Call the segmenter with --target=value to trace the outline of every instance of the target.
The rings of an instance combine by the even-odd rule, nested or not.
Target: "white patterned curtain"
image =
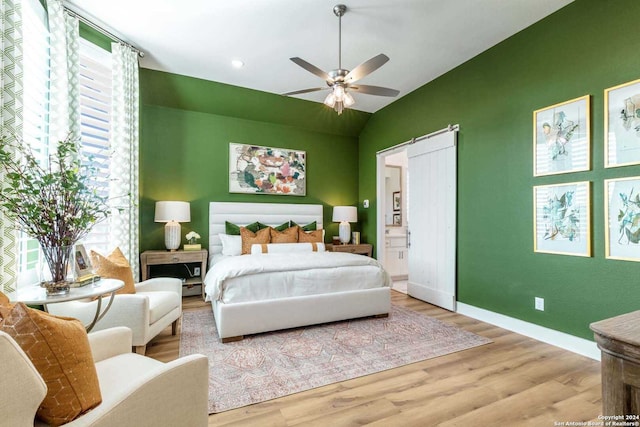
[[[53,146],[64,139],[69,135],[72,139],[79,140],[80,136],[80,110],[79,63],[79,24],[77,18],[66,13],[61,0],[47,0],[47,4],[50,39],[50,102],[49,125],[49,146],[53,148]]]
[[[3,138],[11,138],[22,135],[23,94],[22,43],[22,13],[20,0],[2,0],[0,7],[0,65],[0,96],[1,108],[0,127]],[[17,243],[18,239],[16,230],[13,222],[0,212],[0,291],[7,293],[15,290],[17,277],[17,256],[18,252]],[[6,185],[4,174],[0,173],[0,189]]]
[[[138,207],[139,193],[138,177],[139,129],[139,84],[138,53],[129,47],[116,43],[112,43],[112,69],[113,75],[111,129],[111,143],[112,155],[110,165],[110,173],[112,177],[109,192],[112,197],[112,204],[113,210],[110,219],[111,242],[113,246],[118,245],[130,263],[133,271],[134,278],[139,278],[139,211]]]

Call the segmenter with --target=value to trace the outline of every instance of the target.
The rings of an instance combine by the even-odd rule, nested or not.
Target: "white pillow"
[[[275,244],[253,244],[251,248],[251,254],[276,253],[291,253],[314,252],[324,252],[326,249],[324,243],[279,243]]]
[[[228,256],[237,256],[241,255],[242,251],[242,239],[240,235],[231,235],[220,233],[219,235],[222,245],[222,254]]]

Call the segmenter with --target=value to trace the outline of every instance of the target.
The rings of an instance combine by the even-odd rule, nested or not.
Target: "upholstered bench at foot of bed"
[[[224,342],[240,339],[244,336],[264,332],[371,316],[383,316],[388,315],[390,308],[390,288],[385,287],[370,289],[360,290],[259,301],[228,304],[217,301],[212,301],[212,307],[220,339]]]

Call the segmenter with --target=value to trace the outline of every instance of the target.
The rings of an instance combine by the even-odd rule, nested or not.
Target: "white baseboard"
[[[600,361],[601,354],[595,342],[544,327],[507,316],[460,302],[457,302],[457,313],[491,324],[570,351]]]

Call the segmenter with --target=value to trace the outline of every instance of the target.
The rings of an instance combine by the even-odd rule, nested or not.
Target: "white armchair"
[[[102,395],[102,403],[64,426],[86,426],[101,427],[120,426],[151,427],[166,426],[205,427],[208,422],[208,359],[202,355],[189,355],[167,363],[131,353],[132,337],[129,328],[119,327],[88,334]],[[26,355],[9,335],[0,331],[0,359],[3,365],[2,389],[7,391],[0,400],[1,424],[16,427],[45,425],[34,419],[38,407],[46,393],[46,385]]]
[[[175,335],[177,331],[177,323],[181,316],[181,309],[182,283],[180,279],[170,278],[155,278],[136,284],[136,294],[119,294],[115,296],[112,305],[101,320],[97,322],[91,331],[96,331],[119,326],[125,326],[131,329],[133,334],[132,342],[137,353],[144,355],[147,343],[172,323],[172,334]],[[97,301],[71,301],[63,303],[49,304],[47,308],[51,314],[76,318],[86,325],[92,321],[96,312]],[[103,311],[107,304],[109,297],[104,297],[102,303]]]

